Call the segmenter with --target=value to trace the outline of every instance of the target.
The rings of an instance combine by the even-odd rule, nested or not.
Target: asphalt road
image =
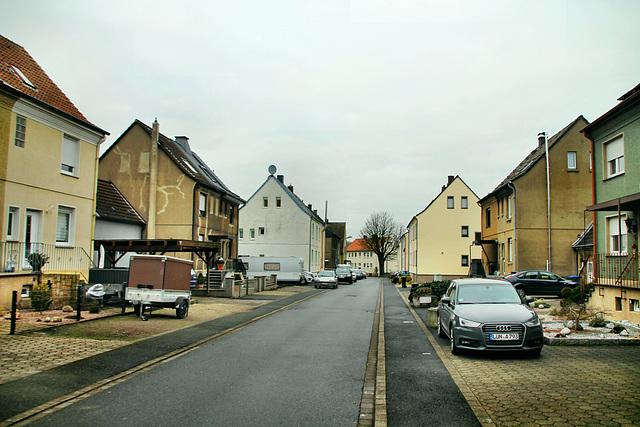
[[[37,420],[32,425],[59,425],[70,424],[78,426],[145,425],[196,425],[247,426],[251,425],[324,426],[354,425],[358,420],[359,408],[380,280],[375,277],[350,285],[342,285],[336,290],[331,290],[234,332],[110,388]]]

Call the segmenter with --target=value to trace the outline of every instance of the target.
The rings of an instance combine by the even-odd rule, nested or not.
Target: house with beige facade
[[[640,84],[620,97],[616,106],[582,130],[583,134],[593,143],[593,202],[587,208],[593,220],[594,252],[589,262],[593,265],[593,290],[589,298],[588,305],[596,311],[604,311],[608,319],[623,320],[640,323],[640,264],[638,256],[638,226],[640,215]]]
[[[585,213],[585,209],[591,202],[591,183],[592,175],[590,154],[591,143],[579,132],[589,123],[583,116],[579,116],[559,132],[548,139],[545,133],[539,134],[537,146],[495,189],[480,200],[482,212],[482,238],[477,242],[482,248],[482,261],[486,273],[501,275],[524,270],[547,270],[562,276],[576,275],[580,270],[572,245],[585,230],[591,220]]]
[[[160,133],[157,120],[151,127],[136,119],[101,156],[99,162],[99,179],[113,183],[118,190],[135,209],[145,223],[143,238],[147,240],[177,239],[201,243],[202,248],[215,250],[215,258],[225,261],[237,258],[238,213],[239,205],[245,201],[228,188],[206,163],[190,148],[189,139],[183,135],[172,139]],[[212,262],[210,257],[199,256],[195,253],[181,252],[167,254],[193,260],[195,271],[204,272],[215,265],[205,265]]]
[[[368,276],[378,276],[379,272],[378,259],[374,251],[365,248],[363,244],[363,240],[358,238],[349,244],[347,248],[347,263],[351,264],[355,268],[365,270]]]
[[[24,290],[23,295],[28,296],[28,285],[33,282],[32,267],[28,259],[35,253],[44,254],[49,259],[42,269],[43,274],[68,273],[86,279],[91,262],[98,157],[100,145],[108,133],[92,123],[82,114],[23,47],[0,36],[0,284],[0,306],[10,307],[11,290]]]
[[[438,196],[424,209],[413,217],[408,225],[405,246],[408,268],[415,282],[422,283],[437,280],[444,280],[462,277],[469,275],[472,262],[480,259],[480,249],[473,244],[476,234],[480,232],[480,209],[477,203],[479,198],[468,185],[458,176],[449,176],[448,181]]]

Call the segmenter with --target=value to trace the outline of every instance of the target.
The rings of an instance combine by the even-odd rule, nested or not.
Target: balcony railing
[[[0,242],[0,271],[5,272],[9,272],[32,271],[33,269],[28,260],[28,256],[33,253],[40,253],[48,257],[48,261],[41,269],[42,273],[53,272],[74,272],[87,271],[94,266],[91,258],[82,247],[61,247],[53,244],[35,243],[13,242]]]
[[[634,288],[640,288],[640,279],[639,281],[640,271],[637,253],[635,252],[631,254],[596,254],[594,257],[594,271],[595,275],[594,282],[596,284]]]

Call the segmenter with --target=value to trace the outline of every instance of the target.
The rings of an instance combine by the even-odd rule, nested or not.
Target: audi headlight
[[[535,327],[540,326],[540,321],[538,317],[534,317],[526,322],[525,323],[526,326],[531,327]]]
[[[478,327],[482,324],[481,323],[465,319],[461,318],[458,318],[459,325],[465,327],[469,327],[473,328]]]

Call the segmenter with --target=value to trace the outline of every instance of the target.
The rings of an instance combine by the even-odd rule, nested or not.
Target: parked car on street
[[[409,271],[407,270],[400,270],[402,271],[398,271],[392,279],[392,283],[402,283],[402,279],[405,278],[405,283],[410,285],[413,280],[411,275]]]
[[[345,282],[351,284],[354,282],[352,272],[350,268],[342,267],[336,269],[336,271],[337,277],[339,282]]]
[[[365,270],[361,269],[355,269],[357,277],[360,281],[360,279],[364,279],[366,278],[366,274]]]
[[[569,287],[573,288],[580,285],[579,283],[571,280],[565,279],[555,274],[546,271],[532,270],[518,272],[505,277],[506,280],[512,283],[519,295],[523,298],[528,295],[543,296],[561,296],[562,288]]]
[[[543,331],[541,323],[536,313],[528,304],[534,301],[532,297],[525,297],[524,303],[512,285],[507,281],[496,279],[483,279],[469,278],[454,280],[441,300],[437,312],[437,321],[438,335],[443,338],[449,337],[451,354],[458,354],[462,349],[477,350],[524,350],[535,356],[539,355],[543,346]]]
[[[304,270],[305,284],[310,284],[314,282],[315,280],[315,278],[314,273],[309,272]]]
[[[331,288],[336,289],[338,286],[338,278],[334,270],[324,270],[318,272],[316,277],[315,284],[315,288]]]

